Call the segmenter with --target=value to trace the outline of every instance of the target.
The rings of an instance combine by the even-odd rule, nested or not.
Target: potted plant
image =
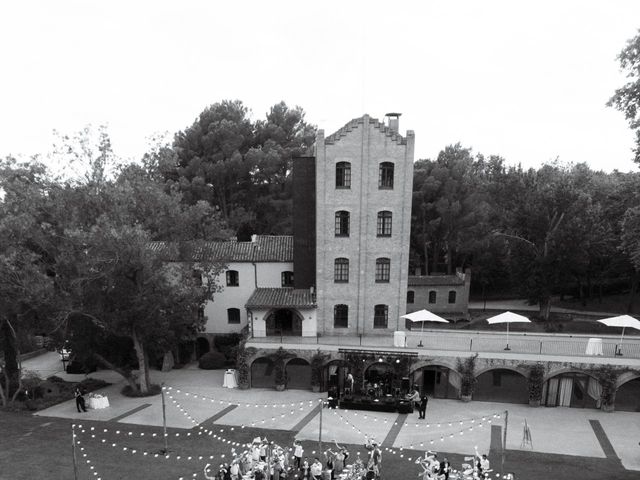
[[[460,400],[464,402],[469,402],[472,398],[477,380],[475,376],[475,365],[478,354],[468,357],[463,360],[459,358],[457,360],[457,368],[458,372],[461,376]]]
[[[311,360],[311,384],[313,392],[319,392],[321,388],[322,382],[322,373],[324,361],[329,355],[321,354],[319,348],[316,354],[314,354]]]
[[[276,351],[268,356],[272,361],[274,366],[274,370],[275,386],[276,390],[283,391],[286,387],[286,371],[285,364],[286,360],[295,356],[281,347]]]
[[[530,367],[528,380],[529,388],[529,405],[533,407],[539,407],[541,403],[545,369],[543,364],[537,363]]]

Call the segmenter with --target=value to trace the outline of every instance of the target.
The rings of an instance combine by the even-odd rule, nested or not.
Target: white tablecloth
[[[236,370],[231,369],[226,371],[224,375],[223,386],[225,388],[237,388]]]
[[[87,407],[91,409],[101,409],[109,407],[109,401],[107,396],[102,396],[100,397],[89,397],[87,403]]]
[[[586,355],[603,355],[603,351],[602,340],[601,338],[589,338],[586,349]]]

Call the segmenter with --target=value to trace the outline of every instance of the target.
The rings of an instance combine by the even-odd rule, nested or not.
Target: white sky
[[[88,124],[108,124],[116,154],[138,159],[145,150],[148,136],[156,132],[175,132],[188,127],[206,106],[224,99],[240,99],[261,119],[270,106],[282,100],[305,108],[307,119],[329,134],[364,112],[381,119],[389,111],[403,112],[399,129],[416,131],[416,158],[433,158],[448,144],[458,142],[486,155],[499,154],[512,164],[535,167],[558,156],[565,162],[587,162],[593,169],[638,171],[632,159],[633,136],[621,113],[604,104],[625,79],[614,58],[640,28],[640,0],[436,1],[261,1],[134,1],[36,1],[2,1],[0,15],[0,155],[41,153],[50,150],[53,129],[70,134]]]

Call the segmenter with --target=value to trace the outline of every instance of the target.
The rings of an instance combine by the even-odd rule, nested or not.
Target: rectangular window
[[[348,162],[338,162],[336,165],[336,188],[350,188],[351,182],[351,164]]]
[[[379,189],[393,189],[394,183],[394,164],[390,162],[384,162],[380,164],[379,171]]]
[[[230,308],[227,310],[228,314],[228,324],[240,324],[240,310],[236,308]]]
[[[415,300],[415,292],[410,290],[407,293],[407,303],[413,304]]]
[[[349,279],[349,260],[345,258],[337,258],[334,263],[334,283],[348,283]]]
[[[335,305],[334,308],[334,328],[348,328],[348,305]]]
[[[349,212],[345,211],[338,211],[335,215],[335,236],[338,237],[342,236],[347,237],[349,236],[349,232],[350,216]]]
[[[374,328],[387,328],[388,320],[388,305],[376,305],[374,309]]]
[[[229,286],[239,286],[239,276],[238,272],[233,270],[230,270],[226,272],[226,285]]]
[[[388,283],[390,280],[390,260],[386,258],[376,259],[375,283]]]
[[[377,237],[390,237],[392,233],[392,213],[389,211],[378,212],[377,221]]]
[[[293,272],[289,271],[283,271],[281,275],[281,281],[282,287],[293,287],[294,281],[294,276]]]

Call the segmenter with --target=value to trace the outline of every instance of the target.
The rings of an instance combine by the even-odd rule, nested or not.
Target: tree
[[[0,161],[0,251],[0,343],[4,356],[3,374],[0,380],[0,397],[3,403],[15,398],[21,387],[21,380],[19,358],[18,333],[30,327],[44,328],[42,307],[53,298],[52,259],[53,250],[50,239],[53,229],[48,217],[51,187],[45,166],[36,162],[20,163],[11,157]]]
[[[623,87],[619,88],[607,103],[608,106],[613,106],[624,114],[632,130],[634,130],[636,135],[636,146],[634,150],[634,161],[640,164],[640,30],[637,36],[628,41],[627,45],[617,57],[620,63],[621,70],[625,71],[626,75],[629,80]]]

